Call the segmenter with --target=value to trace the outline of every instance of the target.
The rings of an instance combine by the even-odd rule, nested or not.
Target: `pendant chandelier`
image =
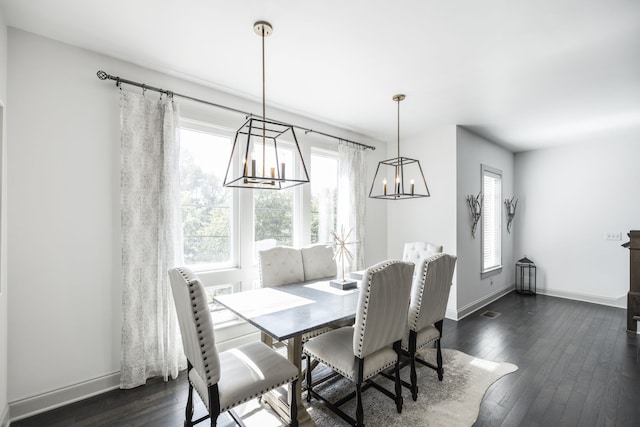
[[[400,156],[400,101],[405,99],[405,94],[398,94],[393,96],[393,101],[397,102],[398,117],[397,136],[397,157],[381,161],[378,165],[371,187],[369,197],[373,198],[395,200],[429,197],[430,195],[422,169],[418,160]]]
[[[259,189],[283,189],[309,182],[308,174],[293,127],[283,123],[266,119],[265,111],[265,38],[271,35],[273,31],[272,25],[264,21],[259,21],[254,24],[254,31],[262,40],[262,118],[251,117],[239,128],[235,135],[232,151],[224,181],[224,187],[233,187]]]

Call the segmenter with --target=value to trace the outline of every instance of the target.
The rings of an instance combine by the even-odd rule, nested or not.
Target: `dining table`
[[[278,392],[265,394],[264,398],[279,416],[288,422],[290,421],[290,403],[294,393],[296,398],[298,425],[303,426],[315,425],[303,404],[302,395],[303,368],[302,361],[302,336],[306,333],[337,324],[343,324],[355,318],[359,294],[359,288],[344,290],[331,286],[329,279],[320,281],[297,283],[272,287],[259,288],[232,294],[215,296],[215,301],[261,331],[262,340],[270,345],[273,340],[282,342],[286,340],[287,358],[298,368],[299,378],[294,389],[289,385],[286,393]]]

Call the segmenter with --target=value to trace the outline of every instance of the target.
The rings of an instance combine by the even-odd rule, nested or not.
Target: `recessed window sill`
[[[502,273],[502,266],[501,266],[494,269],[486,271],[481,273],[481,279],[485,279],[499,274]]]

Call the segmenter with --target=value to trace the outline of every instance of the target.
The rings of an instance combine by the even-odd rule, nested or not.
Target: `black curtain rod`
[[[175,97],[175,96],[215,107],[231,111],[248,116],[252,116],[261,117],[248,112],[197,98],[167,90],[151,86],[141,83],[111,75],[101,70],[97,72],[97,77],[101,80],[111,80],[116,81],[116,85],[126,84],[142,88],[144,90],[149,90],[167,95],[168,96]],[[319,131],[277,121],[272,119],[264,118],[266,120],[270,120],[280,124],[293,127],[302,130],[306,133],[315,133],[344,142],[355,145],[364,149],[376,150],[374,146],[368,145],[332,135]]]

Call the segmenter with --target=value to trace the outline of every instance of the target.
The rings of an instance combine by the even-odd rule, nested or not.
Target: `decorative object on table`
[[[536,266],[533,261],[532,261],[525,256],[516,262],[515,281],[515,291],[520,294],[535,295],[536,293]]]
[[[254,24],[254,30],[262,39],[262,118],[250,117],[236,133],[232,150],[224,182],[224,187],[234,187],[260,189],[283,189],[309,182],[308,174],[294,130],[293,126],[280,122],[267,119],[265,113],[265,58],[264,51],[265,37],[272,35],[273,29],[269,22],[259,21]],[[284,140],[295,145],[293,150],[288,148],[284,150],[278,145],[280,140]]]
[[[405,94],[398,94],[393,96],[393,101],[397,102],[398,117],[397,136],[397,157],[381,161],[378,165],[371,187],[369,197],[374,198],[394,200],[429,197],[430,195],[423,171],[418,160],[400,156],[400,101],[405,99]],[[387,185],[388,179],[391,187]]]
[[[357,288],[357,281],[352,279],[345,279],[345,257],[349,257],[350,261],[353,257],[346,245],[358,243],[356,242],[348,242],[348,239],[352,231],[352,228],[345,236],[344,226],[342,226],[340,236],[334,231],[331,232],[336,243],[336,251],[334,256],[340,258],[342,279],[336,279],[330,281],[331,286],[344,290]]]
[[[510,234],[513,219],[516,213],[517,206],[518,200],[513,201],[513,197],[510,199],[505,199],[504,203],[505,203],[506,208],[507,212],[507,230]]]
[[[468,195],[466,199],[469,207],[473,222],[472,225],[472,237],[475,238],[475,234],[478,222],[482,214],[483,195],[481,190],[477,196],[472,195]]]

